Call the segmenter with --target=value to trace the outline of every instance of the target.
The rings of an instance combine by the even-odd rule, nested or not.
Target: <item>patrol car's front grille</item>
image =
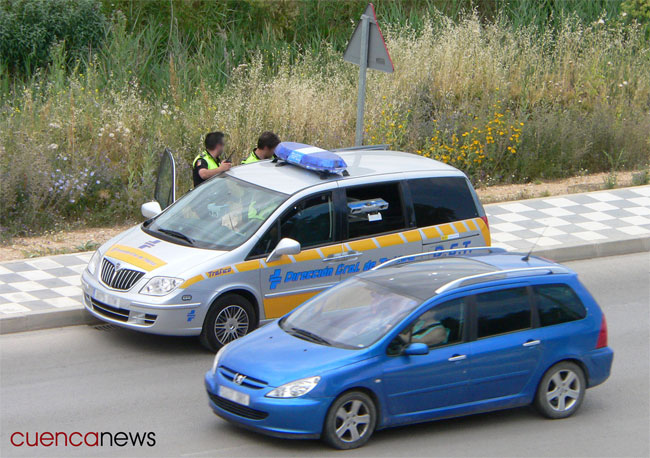
[[[209,393],[210,399],[220,408],[238,416],[255,420],[261,420],[267,418],[269,413],[257,410],[251,408],[234,402],[213,394]]]
[[[144,274],[144,272],[128,269],[122,269],[116,270],[116,266],[112,262],[105,258],[102,260],[101,280],[108,286],[120,290],[129,290]]]
[[[99,301],[86,294],[86,301],[92,306],[92,310],[101,315],[110,319],[122,322],[128,322],[130,311],[126,309],[117,308]],[[139,318],[141,324],[147,326],[153,325],[157,317],[155,314],[145,314]]]
[[[267,386],[269,384],[265,381],[259,380],[245,375],[237,372],[231,369],[224,366],[220,366],[219,368],[222,376],[232,382],[237,383],[235,380],[240,376],[241,381],[240,385],[245,386],[249,388],[256,389],[261,389]],[[242,375],[245,378],[241,379]]]

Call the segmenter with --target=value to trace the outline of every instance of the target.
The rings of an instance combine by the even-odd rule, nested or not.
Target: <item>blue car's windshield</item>
[[[223,174],[201,185],[175,203],[150,224],[146,226],[145,230],[159,236],[197,247],[224,250],[230,250],[240,245],[250,238],[272,212],[286,199],[287,195],[253,185],[225,174]]]
[[[312,299],[280,322],[281,328],[286,332],[307,340],[326,345],[357,349],[364,348],[374,343],[392,329],[417,306],[422,302],[417,299],[396,293],[380,285],[356,277],[333,287]]]

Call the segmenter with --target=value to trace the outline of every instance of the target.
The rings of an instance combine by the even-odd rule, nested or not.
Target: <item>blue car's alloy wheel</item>
[[[332,446],[339,449],[350,449],[360,447],[368,441],[376,426],[376,408],[371,398],[362,392],[353,391],[344,394],[334,401],[328,412],[324,429],[323,439]]]
[[[583,400],[586,387],[586,382],[583,370],[577,365],[571,362],[562,362],[553,366],[546,372],[541,381],[536,396],[535,405],[542,414],[553,419],[565,418],[573,414],[579,407]]]

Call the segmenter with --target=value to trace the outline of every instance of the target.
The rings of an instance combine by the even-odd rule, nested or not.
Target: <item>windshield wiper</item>
[[[306,340],[309,340],[313,342],[318,343],[329,346],[333,345],[327,340],[315,334],[300,328],[290,327],[289,331],[293,333],[297,336]]]
[[[191,245],[195,245],[195,242],[188,236],[180,232],[174,230],[159,228],[158,231],[172,236],[176,238],[182,239],[186,241]]]

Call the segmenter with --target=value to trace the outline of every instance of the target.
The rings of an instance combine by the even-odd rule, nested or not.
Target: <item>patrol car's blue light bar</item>
[[[310,170],[321,172],[337,174],[342,173],[347,167],[345,161],[338,155],[332,152],[314,146],[293,142],[282,142],[275,148],[275,154],[278,158],[296,166]]]

